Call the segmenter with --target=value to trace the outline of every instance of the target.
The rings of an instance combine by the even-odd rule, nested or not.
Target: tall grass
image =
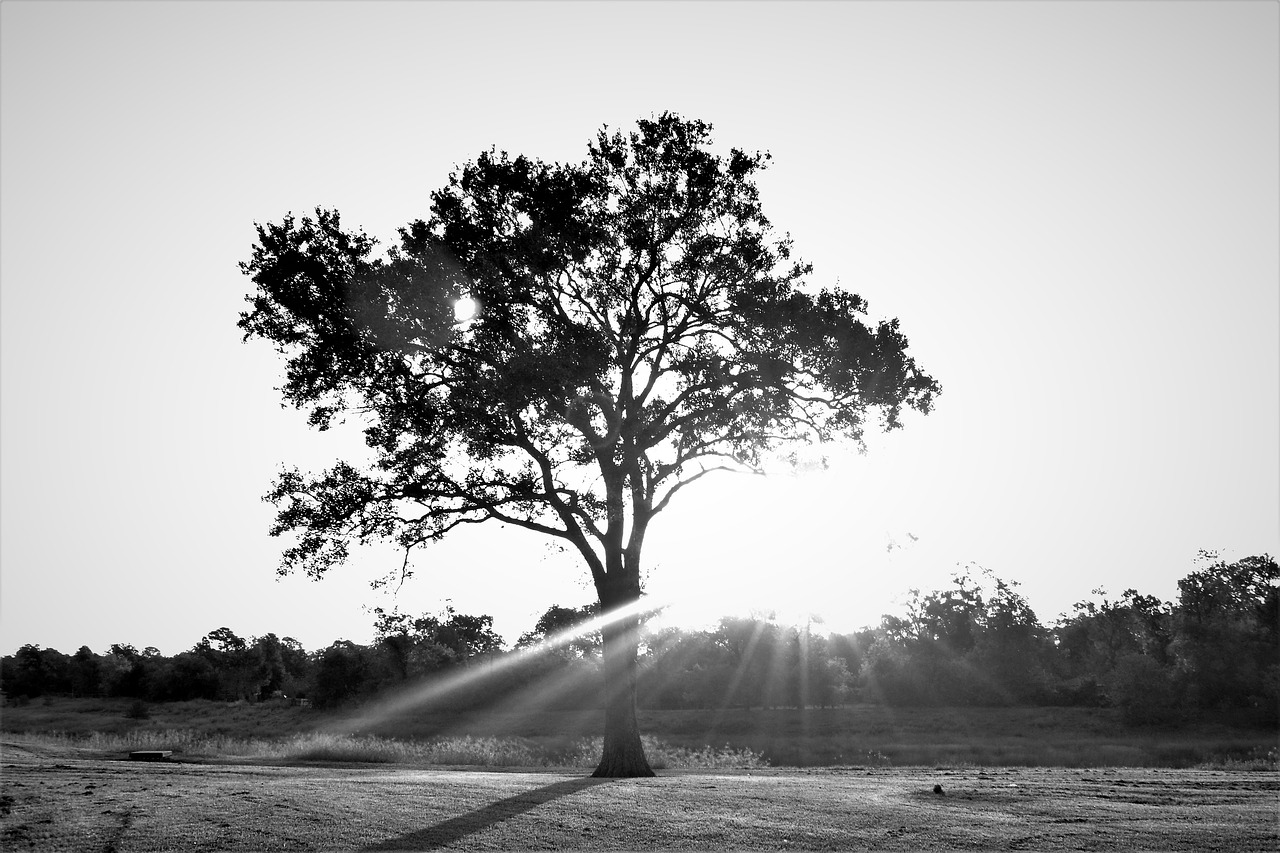
[[[1083,708],[895,708],[855,705],[828,709],[639,711],[640,726],[651,762],[659,767],[876,766],[1207,767],[1265,767],[1279,735],[1274,725],[1261,725],[1224,713],[1178,723],[1136,728],[1124,724],[1112,710]],[[0,720],[7,739],[14,733],[62,732],[63,742],[117,754],[134,749],[166,749],[192,757],[257,757],[265,760],[336,761],[502,766],[591,767],[599,758],[603,716],[598,709],[555,711],[502,708],[462,714],[409,710],[366,726],[347,712],[338,714],[274,703],[158,703],[150,706],[148,720],[129,716],[130,700],[62,699],[4,709]],[[714,750],[706,744],[733,744]],[[336,732],[329,739],[315,732]]]
[[[139,729],[131,731],[72,734],[61,732],[12,734],[6,737],[13,742],[94,754],[120,754],[137,750],[170,750],[179,758],[224,758],[309,762],[352,762],[439,766],[534,767],[592,767],[597,763],[603,746],[599,738],[540,744],[525,738],[456,736],[420,741],[357,735],[313,733],[276,738],[250,738],[185,729]],[[768,766],[761,755],[746,749],[677,747],[647,736],[642,739],[651,764],[655,769],[709,769],[752,768]]]
[[[467,736],[443,738],[424,742],[389,739],[368,735],[311,734],[294,736],[283,743],[277,757],[301,761],[317,761],[366,762],[431,765],[473,765],[493,767],[545,767],[551,764],[546,755],[527,742],[514,738],[480,737]]]
[[[1273,747],[1267,750],[1259,747],[1244,755],[1234,755],[1216,756],[1200,764],[1199,768],[1217,770],[1276,771],[1280,770],[1280,748]]]
[[[695,748],[672,745],[656,738],[641,735],[645,753],[652,768],[656,770],[669,769],[751,769],[765,767],[769,765],[763,754],[746,748],[735,749],[728,744],[720,748],[707,745]],[[594,766],[602,752],[603,738],[582,741],[586,766]]]

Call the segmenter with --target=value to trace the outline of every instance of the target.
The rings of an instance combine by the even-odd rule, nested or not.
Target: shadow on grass
[[[363,848],[364,851],[431,850],[448,846],[470,835],[532,810],[548,802],[611,781],[607,779],[584,777],[550,784],[500,800],[463,815],[443,821],[435,825]]]

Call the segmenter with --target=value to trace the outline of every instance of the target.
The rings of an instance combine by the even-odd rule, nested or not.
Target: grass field
[[[1078,708],[973,708],[901,709],[861,705],[811,710],[642,711],[640,717],[652,760],[664,767],[843,766],[899,767],[916,766],[1172,767],[1275,768],[1278,732],[1227,717],[1153,728],[1131,728],[1119,722],[1110,710]],[[169,748],[206,757],[229,756],[426,764],[477,764],[489,766],[589,766],[602,723],[599,711],[473,714],[465,716],[408,713],[379,718],[371,707],[355,713],[331,714],[281,703],[219,703],[202,701],[151,705],[146,719],[130,717],[130,700],[53,699],[0,710],[0,730],[74,742],[103,753],[149,748]]]

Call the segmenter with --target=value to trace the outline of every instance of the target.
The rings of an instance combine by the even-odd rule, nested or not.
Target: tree
[[[1118,601],[1107,599],[1105,589],[1097,588],[1092,591],[1101,601],[1083,600],[1073,605],[1073,616],[1062,616],[1054,630],[1059,673],[1065,680],[1059,687],[1060,696],[1077,701],[1101,702],[1108,696],[1117,698],[1116,685],[1124,683],[1124,676],[1115,674],[1121,661],[1134,655],[1147,656],[1159,667],[1167,663],[1170,638],[1170,606],[1153,596],[1139,594],[1134,588],[1126,589]],[[1125,671],[1146,672],[1134,668],[1148,666],[1131,662],[1125,665]],[[1127,689],[1126,697],[1136,692]]]
[[[145,691],[144,683],[153,662],[141,654],[132,644],[117,644],[110,645],[108,654],[103,657],[101,669],[104,690],[107,695],[136,698],[143,698]]]
[[[214,665],[207,657],[194,651],[180,653],[165,661],[148,673],[145,694],[148,699],[161,702],[200,699],[218,699],[220,687],[219,674]]]
[[[885,616],[862,661],[860,672],[866,686],[892,704],[926,703],[943,704],[1005,704],[1041,700],[1047,697],[1048,669],[1053,647],[1049,636],[1024,597],[1017,590],[1017,582],[1003,580],[982,567],[967,567],[952,578],[953,588],[934,591],[925,596],[913,589],[906,617]]]
[[[72,694],[76,696],[95,696],[99,694],[101,687],[101,672],[99,659],[88,646],[82,645],[71,659],[69,672],[71,681]]]
[[[25,644],[13,656],[4,658],[3,679],[5,692],[10,695],[33,698],[52,693],[71,692],[70,658],[54,649],[42,649],[36,644]]]
[[[403,680],[455,665],[466,665],[474,658],[495,654],[503,648],[503,639],[492,630],[492,617],[488,615],[477,616],[459,613],[448,604],[442,618],[428,615],[414,617],[397,612],[387,613],[381,608],[375,608],[376,619],[374,624],[376,644],[385,655],[396,679]]]
[[[192,650],[210,663],[218,674],[220,698],[232,700],[256,700],[259,696],[262,685],[271,679],[270,667],[266,664],[259,649],[251,648],[248,642],[226,627],[222,627],[208,633]]]
[[[257,286],[239,322],[246,337],[270,340],[287,360],[283,396],[323,431],[340,415],[359,414],[373,461],[363,468],[346,461],[313,476],[286,469],[268,495],[278,511],[272,534],[297,533],[279,569],[320,576],[347,557],[351,544],[390,540],[404,549],[401,577],[410,574],[410,552],[461,525],[495,520],[560,540],[581,556],[594,583],[602,614],[607,695],[601,776],[650,775],[634,714],[642,548],[651,523],[685,487],[714,471],[755,471],[788,444],[847,438],[860,444],[869,411],[878,411],[885,429],[898,428],[904,406],[928,413],[940,387],[914,363],[896,320],[865,324],[866,301],[849,292],[808,287],[810,266],[792,258],[790,237],[776,235],[763,213],[753,176],[767,165],[769,154],[712,153],[711,125],[666,113],[625,134],[601,129],[580,164],[547,163],[490,149],[452,175],[433,195],[429,220],[409,223],[385,258],[372,258],[376,241],[361,232],[344,231],[336,210],[258,227],[251,259],[241,267]]]
[[[1202,550],[1199,561],[1209,564],[1178,581],[1179,597],[1174,614],[1170,654],[1194,701],[1203,707],[1263,704],[1274,714],[1276,698],[1273,687],[1275,674],[1280,672],[1280,565],[1269,555],[1249,556],[1228,564],[1215,553]]]
[[[319,708],[337,707],[354,700],[368,692],[378,679],[377,666],[369,649],[345,640],[336,640],[327,649],[317,652],[311,695],[313,704]]]
[[[297,685],[301,684],[307,673],[307,654],[298,641],[291,637],[280,638],[272,632],[254,639],[248,651],[257,687],[256,699],[270,699],[278,695],[287,696]]]
[[[516,643],[516,648],[525,648],[541,644],[553,638],[558,640],[552,648],[555,652],[566,659],[578,659],[595,656],[599,652],[602,644],[601,633],[597,630],[572,631],[577,627],[594,619],[599,613],[598,604],[589,604],[575,609],[553,604],[540,617],[532,630],[520,636]]]

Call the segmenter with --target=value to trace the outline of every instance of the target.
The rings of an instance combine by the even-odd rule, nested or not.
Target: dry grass
[[[1127,727],[1110,710],[1081,708],[1014,708],[900,709],[861,705],[841,708],[800,710],[640,711],[640,724],[650,759],[657,767],[848,766],[873,767],[939,766],[1154,767],[1276,768],[1277,730],[1226,716],[1152,728]],[[383,719],[357,714],[330,714],[280,703],[221,703],[201,701],[150,705],[148,719],[129,718],[130,700],[58,700],[4,708],[0,723],[6,732],[61,732],[63,737],[84,739],[98,750],[171,749],[193,755],[420,764],[467,764],[483,766],[590,767],[597,761],[602,714],[594,709],[572,712],[491,712],[462,715],[408,713]]]
[[[520,738],[456,736],[419,741],[384,738],[371,735],[345,735],[325,733],[296,734],[280,738],[249,738],[191,730],[138,729],[128,732],[93,732],[77,734],[62,732],[24,733],[7,736],[11,744],[97,756],[114,756],[137,750],[169,750],[182,759],[233,759],[272,762],[326,762],[392,764],[416,766],[460,766],[544,768],[588,768],[596,765],[603,745],[598,740],[582,739],[552,751]],[[672,746],[654,738],[644,737],[646,752],[654,769],[747,769],[767,766],[761,755],[742,749],[703,747],[698,750]]]

